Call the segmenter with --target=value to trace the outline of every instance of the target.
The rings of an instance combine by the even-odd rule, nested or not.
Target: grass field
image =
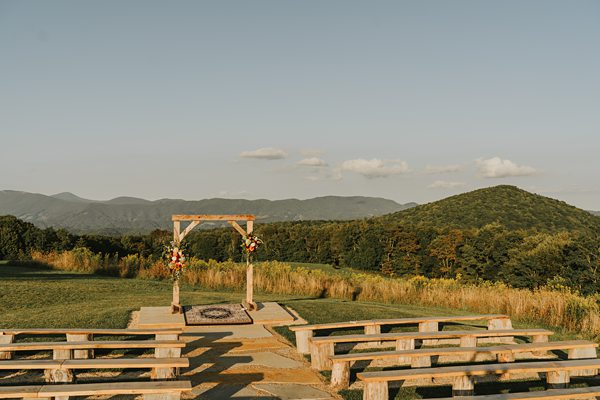
[[[17,266],[4,263],[0,265],[0,308],[1,316],[0,327],[102,327],[119,328],[126,327],[131,312],[147,305],[157,306],[170,304],[172,286],[169,281],[160,281],[116,278],[54,270],[28,266]],[[330,322],[363,319],[420,316],[470,314],[466,311],[408,305],[389,304],[297,296],[272,295],[258,292],[255,297],[259,301],[277,301],[294,309],[304,318],[311,323]],[[209,291],[196,286],[183,286],[181,292],[182,304],[206,304],[238,302],[244,297],[241,291]],[[448,396],[447,389],[424,389],[404,388],[397,393],[397,399],[409,399],[421,397]],[[345,399],[361,399],[361,391],[350,390],[342,393]],[[277,331],[293,343],[293,334],[286,328],[277,328]],[[553,340],[568,339],[576,336],[563,334],[558,331]],[[536,388],[535,383],[521,383],[531,389]],[[514,324],[517,329],[528,325]],[[492,390],[498,390],[498,386],[494,386]]]

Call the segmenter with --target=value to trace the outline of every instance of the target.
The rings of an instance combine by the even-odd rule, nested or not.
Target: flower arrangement
[[[245,250],[247,261],[249,262],[253,253],[263,244],[262,240],[256,236],[251,234],[248,234],[243,238],[241,246],[243,250]]]
[[[181,245],[174,242],[171,242],[165,249],[165,254],[169,261],[168,266],[174,280],[178,281],[182,273],[186,266],[186,258]]]

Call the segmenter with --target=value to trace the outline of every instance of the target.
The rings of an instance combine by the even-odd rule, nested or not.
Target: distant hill
[[[598,216],[600,216],[600,211],[588,211],[592,214]]]
[[[130,197],[120,197],[106,201],[99,201],[84,199],[71,193],[62,193],[51,196],[25,192],[5,190],[0,192],[0,215],[12,215],[41,227],[51,227],[64,228],[75,233],[100,233],[104,234],[145,233],[155,229],[171,229],[171,214],[225,214],[246,213],[255,214],[260,222],[315,220],[349,220],[387,214],[415,206],[415,203],[401,204],[383,198],[361,197],[344,197],[330,196],[304,200],[293,199],[272,201],[267,200],[210,199],[195,201],[164,199],[153,201]],[[210,227],[208,223],[202,226]]]
[[[583,230],[600,232],[600,217],[593,215],[589,212],[570,205],[564,202],[528,192],[513,186],[501,185],[477,190],[419,206],[392,214],[383,218],[417,225],[441,228],[449,227],[462,228],[477,228],[493,222],[498,222],[510,229],[537,229],[541,231],[576,230]]]

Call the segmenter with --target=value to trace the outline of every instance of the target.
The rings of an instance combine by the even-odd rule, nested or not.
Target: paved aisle
[[[336,399],[337,397],[327,392],[327,388],[316,371],[311,370],[309,364],[287,344],[281,341],[261,325],[244,325],[230,326],[186,327],[186,332],[182,337],[188,344],[185,355],[190,358],[190,368],[182,371],[182,375],[191,379],[194,387],[193,396],[200,399],[280,399],[284,400],[301,399]]]

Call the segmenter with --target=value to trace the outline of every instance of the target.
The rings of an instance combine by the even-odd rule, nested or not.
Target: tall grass
[[[301,267],[293,268],[288,264],[274,261],[255,264],[254,286],[258,291],[279,294],[294,294],[344,299],[455,308],[481,313],[504,313],[519,321],[538,323],[553,326],[591,338],[600,337],[600,309],[597,296],[584,296],[559,284],[532,290],[512,288],[502,283],[483,281],[476,284],[463,282],[459,279],[429,279],[424,277],[404,278],[389,278],[373,274],[355,273],[344,275],[330,274],[322,270]],[[58,269],[145,279],[168,279],[170,275],[163,261],[132,255],[122,258],[96,254],[86,249],[76,249],[72,251],[57,253],[47,253],[33,252],[32,259]],[[204,261],[192,258],[182,279],[184,283],[215,289],[242,289],[245,284],[246,274],[245,265],[231,262]]]

